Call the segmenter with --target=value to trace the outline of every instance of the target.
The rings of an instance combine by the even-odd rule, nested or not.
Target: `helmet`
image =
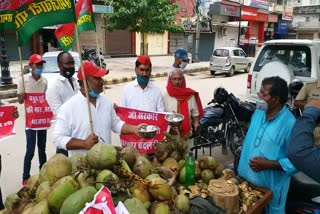
[[[229,94],[228,93],[223,87],[219,87],[215,89],[214,94],[214,99],[218,104],[222,104],[226,102]]]
[[[174,56],[177,58],[181,58],[184,60],[182,61],[186,61],[188,62],[189,60],[187,51],[184,49],[180,48],[176,50]]]

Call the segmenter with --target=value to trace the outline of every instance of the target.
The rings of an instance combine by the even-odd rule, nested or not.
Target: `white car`
[[[233,76],[236,70],[237,71],[243,70],[248,73],[251,65],[251,62],[253,58],[249,57],[247,57],[245,53],[241,48],[233,47],[222,47],[214,50],[210,60],[210,64],[209,68],[211,75],[213,75],[217,73],[227,73],[227,76]]]
[[[255,103],[258,98],[257,93],[260,91],[262,80],[267,77],[275,76],[279,76],[287,81],[288,85],[295,79],[301,80],[303,82],[318,80],[320,76],[319,65],[320,41],[306,40],[293,40],[283,39],[281,40],[272,40],[265,42],[258,52],[253,62],[247,78],[247,99],[251,102]]]

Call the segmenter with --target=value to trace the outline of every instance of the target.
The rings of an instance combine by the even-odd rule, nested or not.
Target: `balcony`
[[[292,25],[294,28],[301,29],[320,29],[320,22],[298,22]]]

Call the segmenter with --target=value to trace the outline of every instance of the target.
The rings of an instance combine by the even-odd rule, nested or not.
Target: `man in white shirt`
[[[46,63],[39,54],[34,54],[29,57],[29,65],[32,70],[30,75],[26,76],[24,80],[25,92],[23,88],[22,77],[18,83],[18,103],[23,104],[25,100],[25,93],[45,93],[47,89],[47,80],[41,76],[43,67],[43,63]],[[31,162],[33,158],[35,149],[36,141],[37,141],[39,160],[39,170],[46,161],[46,143],[47,131],[46,129],[40,130],[26,129],[26,151],[24,159],[23,180],[23,185],[26,185],[27,181],[30,176]]]
[[[171,72],[173,72],[176,68],[185,69],[190,60],[189,59],[187,51],[184,49],[180,48],[176,50],[174,56],[174,63],[171,68]]]
[[[62,104],[64,103],[74,95],[78,93],[79,89],[79,86],[77,82],[77,79],[73,77],[75,70],[75,62],[72,56],[69,52],[60,52],[57,57],[57,61],[60,72],[60,74],[49,87],[46,94],[46,98],[50,107],[50,108],[54,115],[57,115],[57,113]],[[61,153],[67,156],[68,152],[65,150],[57,148],[56,153]]]
[[[122,95],[120,99],[120,106],[144,111],[163,112],[164,110],[164,104],[162,94],[159,88],[149,81],[151,74],[152,65],[149,56],[140,55],[136,61],[135,66],[135,70],[137,78],[133,81],[126,85],[123,91]]]
[[[53,134],[53,141],[56,146],[63,149],[68,150],[69,157],[76,153],[81,153],[85,154],[93,145],[99,142],[107,143],[111,143],[111,130],[116,133],[127,134],[138,134],[138,128],[144,124],[136,126],[128,124],[120,120],[115,111],[110,100],[105,95],[100,95],[103,91],[104,80],[101,78],[109,72],[99,68],[91,62],[85,62],[83,65],[88,86],[90,105],[94,134],[90,133],[90,127],[87,101],[85,95],[84,84],[80,67],[78,71],[78,76],[80,87],[80,91],[76,95],[72,97],[65,103],[61,107],[57,115],[55,128]]]

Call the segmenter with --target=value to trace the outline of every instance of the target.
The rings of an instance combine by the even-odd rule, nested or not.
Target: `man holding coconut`
[[[92,122],[94,133],[90,133],[90,125],[88,111],[87,99],[85,94],[84,81],[80,67],[78,71],[78,76],[80,88],[79,93],[75,95],[62,105],[56,117],[56,123],[53,135],[53,143],[59,148],[68,150],[69,157],[76,153],[81,153],[85,154],[92,146],[99,142],[106,143],[111,143],[111,130],[116,133],[127,134],[138,134],[138,128],[146,124],[141,124],[137,126],[128,124],[124,122],[117,116],[110,99],[103,95],[100,95],[103,91],[104,80],[101,78],[108,73],[108,70],[101,69],[90,62],[85,62],[83,65],[87,83],[88,86],[90,106],[92,117]]]

